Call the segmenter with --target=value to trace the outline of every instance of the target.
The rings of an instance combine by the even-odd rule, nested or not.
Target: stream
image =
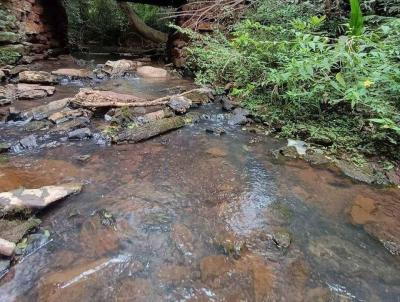
[[[74,181],[84,183],[84,190],[48,208],[37,216],[43,221],[40,228],[50,233],[49,239],[13,267],[0,281],[0,298],[1,302],[16,301],[392,301],[400,301],[400,256],[391,254],[380,242],[369,234],[376,225],[400,229],[400,192],[398,188],[385,189],[354,182],[334,169],[314,167],[300,160],[278,161],[271,153],[287,142],[244,130],[243,126],[228,126],[220,104],[212,103],[197,109],[203,116],[199,122],[137,144],[114,145],[96,144],[92,140],[66,141],[56,147],[13,153],[0,163],[0,191],[8,191],[23,187],[32,188]],[[167,90],[177,86],[192,87],[191,81],[183,79],[149,80],[134,77],[110,80],[90,85],[113,91],[151,97],[164,96]],[[42,100],[18,102],[20,109],[32,108],[42,103],[75,95],[85,82],[67,82],[58,86],[55,95]],[[0,138],[20,138],[27,134],[21,125],[0,125]],[[357,212],[361,200],[372,201],[374,210]],[[51,61],[41,66],[42,71],[60,68],[63,62]],[[210,128],[222,127],[226,133],[220,136],[206,132]],[[99,117],[95,123],[104,123]]]

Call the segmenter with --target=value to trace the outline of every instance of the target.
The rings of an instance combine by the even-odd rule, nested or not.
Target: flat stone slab
[[[92,73],[89,71],[85,69],[61,68],[63,69],[58,69],[56,70],[51,72],[52,75],[60,77],[66,77],[80,79],[92,78]]]
[[[55,186],[47,186],[37,189],[20,189],[8,192],[0,193],[0,215],[5,216],[22,212],[28,212],[41,209],[72,194],[81,192],[82,184],[71,183]]]

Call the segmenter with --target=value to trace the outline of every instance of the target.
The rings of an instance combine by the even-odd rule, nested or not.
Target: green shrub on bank
[[[269,22],[265,25],[253,20],[247,19],[236,25],[229,39],[222,33],[198,38],[190,50],[191,57],[190,66],[197,71],[197,82],[223,87],[228,83],[232,83],[233,87],[231,94],[283,135],[305,139],[330,145],[332,150],[340,150],[361,151],[368,154],[386,154],[399,159],[400,130],[400,19],[392,19],[374,29],[366,29],[363,35],[345,35],[333,38],[321,30],[325,18],[314,16],[306,20],[294,19],[273,24]]]

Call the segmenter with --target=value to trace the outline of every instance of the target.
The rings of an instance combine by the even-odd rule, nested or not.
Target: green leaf
[[[341,73],[339,73],[341,72],[337,73],[335,77],[337,81],[342,87],[346,87],[346,83]]]

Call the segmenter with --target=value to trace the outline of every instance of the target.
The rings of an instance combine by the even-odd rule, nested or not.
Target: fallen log
[[[72,194],[79,193],[82,188],[81,184],[70,183],[56,186],[47,186],[37,189],[18,189],[13,191],[0,193],[0,217],[4,217],[17,215],[27,215],[32,213],[33,211],[41,209]]]
[[[126,15],[133,30],[139,34],[143,37],[151,41],[158,43],[166,43],[168,40],[168,34],[157,30],[147,25],[146,24],[127,3],[123,2],[117,2],[120,8]]]
[[[153,121],[142,126],[140,126],[130,129],[124,129],[115,135],[111,137],[112,142],[116,144],[127,143],[136,143],[159,135],[167,132],[173,130],[183,127],[186,123],[185,117],[171,117]]]
[[[133,95],[117,93],[112,91],[107,91],[95,90],[88,88],[84,88],[72,99],[71,103],[81,107],[91,108],[112,107],[143,107],[163,105],[167,105],[172,97],[186,96],[190,96],[196,94],[207,94],[210,92],[208,90],[200,88],[194,89],[175,95],[170,95],[163,97],[151,100],[138,97]],[[204,102],[201,98],[197,98],[191,101],[194,103],[202,103]]]

